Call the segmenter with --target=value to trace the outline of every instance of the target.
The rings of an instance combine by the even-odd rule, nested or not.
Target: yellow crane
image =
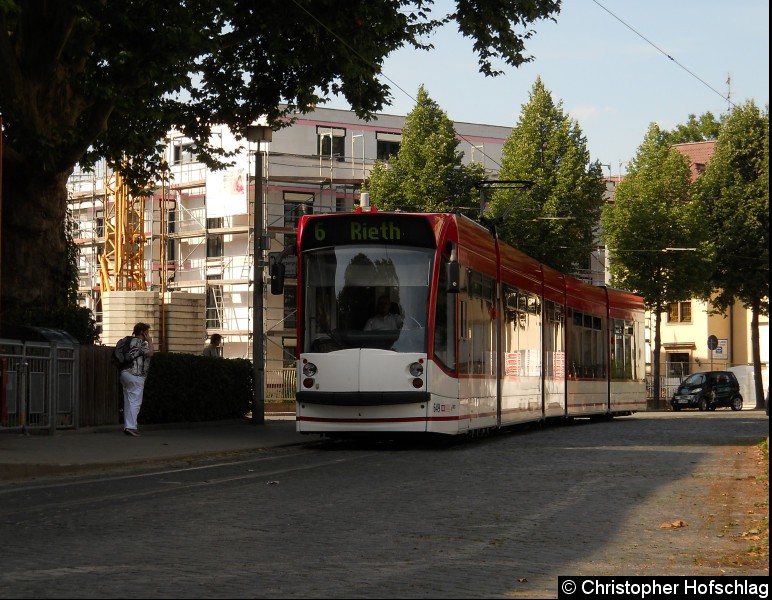
[[[105,186],[105,244],[103,253],[99,256],[100,268],[100,287],[103,294],[113,291],[146,290],[144,267],[144,250],[145,244],[144,221],[144,196],[133,197],[120,174],[115,172]]]

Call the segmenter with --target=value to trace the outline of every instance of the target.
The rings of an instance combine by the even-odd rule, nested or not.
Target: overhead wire
[[[736,105],[730,100],[729,96],[725,96],[702,79],[678,61],[665,51],[655,44],[642,34],[607,8],[597,0],[591,0],[598,6],[605,11],[615,19],[658,51],[709,89],[720,96],[724,100],[736,108]]]
[[[384,73],[380,66],[374,63],[363,56],[342,37],[298,2],[298,0],[292,0],[293,4],[317,23],[361,60],[375,70],[377,74],[385,79],[409,98],[417,103],[417,99],[404,89],[394,80]],[[597,0],[591,0],[598,6],[643,40],[669,59],[679,67],[731,105],[736,108],[729,96],[725,96],[662,49],[602,4]],[[483,157],[500,167],[501,163],[478,148]],[[466,138],[463,134],[456,132],[456,136],[471,146],[476,148],[470,139]]]
[[[398,89],[410,99],[417,103],[417,99],[404,89],[395,81],[385,74],[379,65],[376,64],[364,57],[344,39],[313,14],[305,7],[300,5],[297,0],[291,0],[295,5],[317,23],[367,65],[374,69],[377,74],[385,79]],[[487,155],[484,150],[478,150],[483,156],[500,167],[502,166],[497,160]],[[456,132],[456,136],[473,147],[472,141],[468,139],[462,134]]]

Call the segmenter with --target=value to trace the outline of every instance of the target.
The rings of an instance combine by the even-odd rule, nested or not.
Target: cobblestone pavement
[[[484,439],[452,444],[345,442],[314,443],[304,447],[283,448],[216,464],[199,464],[151,475],[61,481],[45,484],[0,486],[2,557],[0,597],[309,598],[556,598],[560,575],[712,575],[768,575],[768,564],[730,564],[720,559],[750,545],[742,533],[768,510],[768,481],[756,447],[768,434],[768,417],[758,411],[644,413],[607,422],[588,422],[504,433]]]

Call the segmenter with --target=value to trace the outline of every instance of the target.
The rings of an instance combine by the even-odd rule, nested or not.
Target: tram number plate
[[[455,403],[450,404],[438,403],[433,403],[433,412],[437,413],[448,412],[453,412],[456,407]]]

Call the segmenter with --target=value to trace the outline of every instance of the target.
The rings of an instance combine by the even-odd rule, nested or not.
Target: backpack
[[[119,370],[123,370],[132,366],[133,358],[133,353],[130,353],[130,344],[133,336],[126,336],[117,342],[113,350],[111,357],[111,361],[114,367]]]

